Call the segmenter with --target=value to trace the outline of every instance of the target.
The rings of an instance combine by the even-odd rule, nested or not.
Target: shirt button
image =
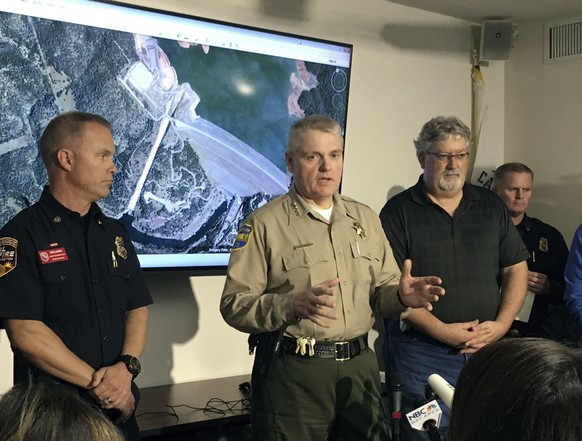
[[[345,281],[341,283],[345,286],[349,284],[347,283],[349,282]]]
[[[339,257],[342,257],[343,255],[342,251],[341,253],[340,251],[338,254]]]
[[[93,279],[93,281],[92,279],[93,283],[98,283],[98,279]]]
[[[305,263],[309,265],[310,263],[311,265],[311,259],[307,259],[306,258]]]
[[[63,282],[66,278],[66,276],[62,275],[60,277],[61,282],[62,280]]]
[[[108,342],[109,341],[109,337],[108,336],[104,336],[103,339],[103,341]]]
[[[98,312],[100,313],[104,313],[104,309],[99,309]]]

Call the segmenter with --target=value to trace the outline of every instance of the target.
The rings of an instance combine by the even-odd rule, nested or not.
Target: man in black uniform
[[[538,336],[559,339],[567,319],[563,302],[564,287],[564,271],[568,254],[568,248],[561,233],[555,228],[535,218],[528,217],[526,213],[532,192],[534,173],[530,168],[521,163],[507,163],[498,167],[495,172],[493,190],[503,199],[509,210],[512,220],[532,257],[527,260],[528,268],[528,290],[534,298],[528,322],[515,320],[509,335],[526,336]],[[548,320],[549,311],[552,307],[556,312],[556,316],[562,316],[561,320]]]
[[[153,302],[142,276],[137,257],[127,232],[121,224],[103,214],[96,202],[108,195],[116,168],[113,159],[115,147],[109,123],[100,116],[79,112],[69,112],[56,117],[49,123],[40,140],[40,151],[47,170],[49,183],[38,202],[21,212],[0,230],[0,319],[5,327],[17,360],[23,360],[31,375],[48,378],[64,387],[77,388],[80,394],[95,402],[118,425],[128,440],[139,440],[140,436],[134,412],[140,394],[133,380],[140,371],[139,358],[145,346],[147,334],[148,305]]]

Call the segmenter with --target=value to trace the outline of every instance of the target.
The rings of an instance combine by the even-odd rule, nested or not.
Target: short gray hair
[[[312,130],[335,134],[341,139],[343,147],[343,138],[340,125],[333,119],[327,116],[321,115],[311,115],[303,118],[294,123],[289,132],[286,153],[291,155],[301,144],[305,134]]]
[[[462,137],[469,143],[471,135],[470,129],[457,117],[449,117],[437,116],[424,124],[418,137],[414,142],[417,153],[427,152],[434,142],[435,142],[447,139],[452,135],[457,135]]]

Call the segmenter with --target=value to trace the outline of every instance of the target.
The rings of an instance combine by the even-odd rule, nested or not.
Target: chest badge
[[[549,246],[548,239],[544,237],[541,237],[539,241],[538,247],[540,251],[544,252],[548,252],[549,248]]]
[[[356,234],[359,235],[362,239],[366,237],[366,234],[364,229],[359,222],[354,222],[354,224],[353,226],[356,231]]]
[[[127,259],[127,250],[124,243],[123,238],[119,236],[115,236],[115,241],[116,251],[118,256],[124,259]]]

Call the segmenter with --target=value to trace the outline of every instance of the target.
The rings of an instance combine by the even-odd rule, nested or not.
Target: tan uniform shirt
[[[371,329],[374,319],[373,311],[384,317],[397,317],[407,309],[396,299],[400,272],[378,217],[369,207],[335,193],[332,215],[329,222],[309,207],[293,188],[287,194],[279,197],[253,212],[240,229],[230,257],[228,272],[220,307],[222,315],[228,324],[243,332],[258,333],[278,330],[287,327],[286,334],[296,337],[312,336],[319,340],[345,340],[361,336]],[[298,321],[293,312],[294,295],[338,276],[340,281],[334,294],[336,320],[328,320],[330,328],[323,328],[308,320]]]

